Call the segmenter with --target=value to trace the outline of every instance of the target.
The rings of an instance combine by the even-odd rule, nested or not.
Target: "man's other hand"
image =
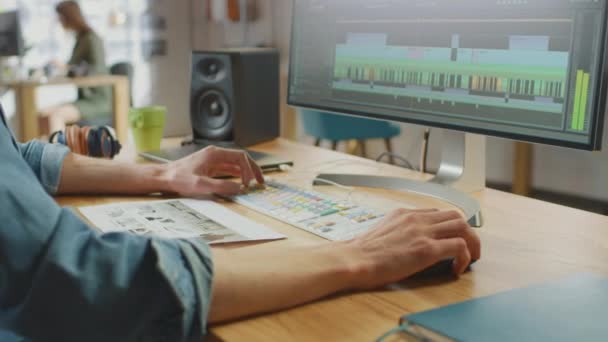
[[[264,177],[261,169],[245,151],[233,150],[211,146],[183,159],[167,164],[165,172],[168,190],[183,196],[194,196],[213,193],[226,196],[237,195],[243,187],[248,187],[254,179],[259,184],[264,184]],[[212,178],[220,176],[229,176],[241,178],[241,184],[232,181]]]
[[[364,289],[371,289],[404,279],[443,260],[453,259],[453,272],[457,275],[464,273],[472,261],[477,261],[481,256],[481,240],[458,211],[419,210],[409,210],[401,209],[391,213],[371,231],[347,243],[353,247],[359,257],[355,257],[351,260],[363,260],[355,264],[358,269],[356,273],[360,275],[356,287]]]

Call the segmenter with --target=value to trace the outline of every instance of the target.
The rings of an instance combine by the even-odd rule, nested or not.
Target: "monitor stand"
[[[483,225],[480,203],[468,194],[483,190],[485,186],[485,137],[476,135],[450,131],[445,130],[443,138],[442,160],[436,176],[428,182],[415,181],[402,178],[365,175],[343,174],[319,174],[313,185],[328,185],[319,179],[326,180],[347,186],[387,189],[415,193],[446,201],[460,208],[464,213],[473,227],[479,227]]]

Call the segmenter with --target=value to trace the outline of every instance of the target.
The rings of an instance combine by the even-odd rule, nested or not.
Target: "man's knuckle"
[[[448,210],[448,217],[453,220],[460,219],[462,218],[462,216],[459,211],[454,210],[450,210],[449,212]]]
[[[432,240],[428,238],[421,238],[419,239],[418,239],[416,244],[415,253],[418,258],[423,259],[428,258],[434,256],[437,252],[437,247],[433,240]]]
[[[408,214],[403,217],[403,223],[406,225],[416,225],[419,221],[420,223],[420,218],[418,215],[414,214]]]
[[[196,179],[195,184],[198,187],[204,186],[208,186],[213,185],[210,183],[205,179],[201,177],[200,177]]]
[[[409,212],[410,211],[404,208],[399,208],[394,211],[395,214],[401,216],[407,215]]]
[[[400,232],[407,234],[412,238],[415,239],[421,236],[419,228],[416,226],[408,226]]]
[[[427,226],[424,225],[417,222],[416,222],[411,225],[413,227],[415,235],[418,236],[428,236],[427,232],[429,231]]]
[[[456,229],[460,232],[464,232],[468,230],[469,229],[469,225],[468,224],[463,218],[460,218],[455,220],[455,225]]]
[[[455,244],[457,248],[459,251],[463,251],[463,250],[467,249],[467,244],[465,240],[461,238],[457,238],[455,241]]]

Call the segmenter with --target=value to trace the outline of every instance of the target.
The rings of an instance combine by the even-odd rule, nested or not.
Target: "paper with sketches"
[[[138,235],[149,236],[171,239],[181,239],[200,238],[210,244],[215,244],[247,241],[283,239],[285,237],[235,213],[212,201],[183,199],[185,200],[177,200],[121,203],[106,205],[79,208],[80,212],[94,225],[103,232],[127,232]]]

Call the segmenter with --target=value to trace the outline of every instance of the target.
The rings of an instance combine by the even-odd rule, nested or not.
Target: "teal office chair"
[[[303,126],[306,134],[316,138],[315,146],[320,146],[322,141],[327,140],[332,141],[332,149],[336,150],[340,141],[357,140],[363,157],[366,157],[366,140],[375,139],[384,139],[387,152],[393,153],[391,140],[401,134],[401,130],[400,126],[388,122],[340,115],[310,110],[300,110]]]
[[[129,90],[131,91],[133,83],[134,73],[134,68],[132,64],[128,62],[120,62],[111,66],[109,70],[110,74],[118,76],[124,76],[128,78],[129,82]],[[131,94],[130,100],[131,106],[133,103],[133,99]]]

